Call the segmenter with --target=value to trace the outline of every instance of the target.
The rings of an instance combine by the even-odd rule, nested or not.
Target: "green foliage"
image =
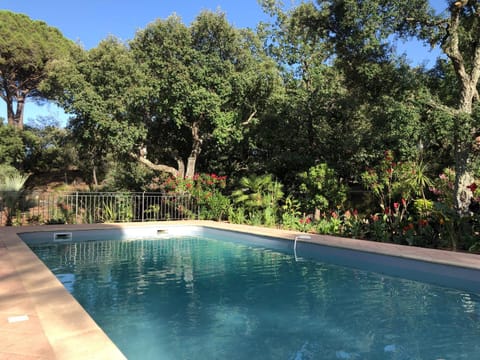
[[[140,144],[144,136],[144,130],[139,117],[128,112],[129,106],[138,92],[138,86],[142,74],[133,59],[127,47],[117,39],[111,37],[99,43],[96,48],[76,54],[75,60],[56,77],[57,86],[66,89],[57,99],[72,116],[69,127],[75,140],[78,151],[82,154],[81,168],[86,169],[87,177],[93,185],[97,185],[100,179],[96,179],[96,175],[108,172],[104,168],[108,154],[115,154],[122,159],[134,148]]]
[[[222,193],[226,186],[226,176],[219,176],[215,174],[203,174],[195,174],[193,178],[189,179],[184,179],[169,177],[163,183],[159,184],[159,188],[167,194],[190,194],[199,209],[199,214],[200,219],[216,220],[219,221],[225,219],[230,212],[230,199]]]
[[[130,221],[134,218],[133,211],[132,198],[130,194],[124,194],[119,193],[114,197],[103,200],[103,202],[100,207],[102,211],[97,217],[100,222],[115,222],[119,221],[126,222]]]
[[[272,175],[267,174],[259,176],[255,175],[251,175],[248,177],[241,178],[239,182],[239,188],[231,193],[236,204],[243,204],[248,209],[262,209],[269,206],[274,206],[283,196],[282,188],[281,184],[276,181],[274,181]]]
[[[0,123],[0,164],[5,164],[15,166],[20,166],[23,162],[25,158],[24,143],[21,131],[14,127]]]
[[[156,175],[153,171],[130,159],[126,160],[112,155],[107,156],[107,164],[106,162],[107,172],[105,178],[102,184],[102,191],[153,191],[158,190],[154,187]]]
[[[19,203],[21,198],[23,194],[22,190],[29,176],[27,175],[23,175],[17,172],[11,175],[3,177],[3,179],[0,183],[0,198],[1,204],[4,209],[6,217],[6,225],[11,227],[14,215],[16,214],[20,204]]]
[[[299,201],[295,199],[289,195],[285,200],[284,205],[282,205],[282,226],[285,228],[295,230],[301,230],[301,225],[300,221],[302,220],[302,214],[300,210],[300,206]]]
[[[11,177],[17,176],[18,172],[18,170],[14,167],[10,165],[6,164],[0,164],[0,183],[2,183],[4,182],[6,178]]]
[[[245,209],[242,207],[237,207],[239,206],[235,207],[230,207],[228,211],[228,221],[232,223],[239,224],[244,224],[247,222],[247,218],[245,213]]]
[[[32,173],[47,173],[55,170],[60,171],[65,171],[77,165],[78,163],[78,156],[77,151],[74,146],[73,140],[70,132],[66,129],[53,125],[40,126],[36,127],[26,126],[23,135],[25,146],[28,150],[27,156],[23,164],[24,169]]]
[[[257,176],[256,174],[241,178],[237,189],[232,192],[233,201],[236,206],[243,207],[248,215],[247,223],[256,224],[264,222],[270,226],[276,225],[279,208],[279,202],[283,197],[282,184],[274,180],[271,174]]]
[[[342,184],[335,171],[325,163],[321,163],[309,169],[308,172],[301,173],[299,176],[302,182],[300,186],[300,191],[302,198],[302,204],[306,211],[312,213],[316,210],[325,211],[341,208],[346,200],[346,186]]]
[[[398,163],[394,161],[393,152],[387,151],[382,161],[376,169],[370,169],[362,174],[362,181],[365,187],[370,190],[377,199],[381,213],[376,217],[388,227],[391,241],[397,241],[401,235],[401,229],[408,217],[409,213],[409,204],[417,197],[421,197],[425,201],[425,195],[424,190],[432,184],[426,173],[426,168],[422,162],[412,162]],[[375,228],[379,226],[377,219],[373,223]],[[375,232],[377,238],[377,230]]]
[[[14,104],[23,103],[28,98],[42,98],[46,96],[52,96],[51,91],[45,85],[53,71],[57,68],[58,64],[68,60],[72,51],[76,47],[73,42],[68,40],[55,28],[48,26],[44,21],[35,21],[22,14],[18,14],[4,10],[0,10],[0,97],[7,103],[8,124],[18,127],[23,129],[23,108],[17,108],[18,112],[14,112]]]
[[[185,26],[178,17],[172,16],[165,20],[158,20],[137,34],[131,45],[136,61],[141,64],[145,77],[143,97],[136,100],[138,106],[137,111],[142,113],[148,132],[146,141],[151,159],[169,163],[174,159],[196,158],[200,152],[209,152],[211,157],[219,156],[235,147],[231,145],[243,139],[246,127],[241,125],[249,121],[254,122],[254,114],[265,106],[265,102],[276,83],[276,70],[272,63],[258,50],[259,44],[254,33],[235,29],[228,23],[224,14],[205,11],[199,14],[189,27]]]
[[[214,220],[221,221],[225,219],[231,206],[230,198],[226,196],[219,192],[215,192],[211,193],[211,195],[206,197],[202,204],[200,204],[199,219],[210,219]]]
[[[342,235],[347,236],[352,238],[363,239],[367,236],[367,224],[368,222],[359,215],[358,211],[354,209],[353,211],[348,210],[343,213],[342,218]]]

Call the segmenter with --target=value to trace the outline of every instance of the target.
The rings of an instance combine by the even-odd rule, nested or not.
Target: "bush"
[[[344,204],[347,198],[347,187],[343,184],[342,184],[334,170],[328,167],[327,163],[322,163],[310,168],[307,172],[303,172],[299,176],[302,182],[300,186],[300,191],[301,197],[300,201],[306,212],[311,213],[317,211],[323,212],[343,207]]]

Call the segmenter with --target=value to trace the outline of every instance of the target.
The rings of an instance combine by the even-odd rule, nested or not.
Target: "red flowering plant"
[[[343,225],[342,234],[354,238],[364,238],[366,234],[366,226],[368,223],[368,221],[362,218],[356,209],[351,210],[353,211],[347,210],[342,215]]]
[[[304,216],[298,220],[299,226],[298,230],[305,232],[312,232],[313,226],[312,217],[310,216]]]
[[[320,234],[342,234],[342,220],[339,211],[329,211],[331,212],[321,214],[319,219],[315,224],[315,231]]]
[[[377,200],[379,205],[380,211],[378,215],[385,224],[384,230],[390,233],[385,237],[390,241],[401,242],[402,229],[409,216],[410,203],[417,197],[425,197],[424,192],[424,188],[431,183],[426,174],[426,166],[420,162],[395,162],[392,151],[386,151],[382,160],[378,166],[374,169],[370,169],[363,173],[361,178],[365,187],[371,191]],[[377,222],[370,222],[377,233],[381,228]],[[384,235],[379,238],[385,239]],[[379,233],[374,236],[379,237]]]

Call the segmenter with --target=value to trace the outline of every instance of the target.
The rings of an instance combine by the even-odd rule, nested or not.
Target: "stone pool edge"
[[[139,227],[194,226],[241,232],[293,241],[300,232],[208,221],[176,221],[172,222],[105,224],[64,225],[20,227],[0,227],[0,307],[0,357],[50,359],[126,359],[120,351],[41,261],[31,251],[17,234],[29,232],[114,229]],[[311,237],[300,241],[335,247],[392,256],[466,268],[480,270],[480,256],[478,255],[412,247],[323,235],[307,234]],[[28,320],[16,322],[8,321],[27,314]]]

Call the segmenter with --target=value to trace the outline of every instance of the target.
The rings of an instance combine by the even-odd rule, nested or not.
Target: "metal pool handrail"
[[[296,252],[297,245],[297,241],[300,240],[311,240],[311,236],[307,235],[296,235],[294,241],[294,254],[296,262],[298,260]]]

